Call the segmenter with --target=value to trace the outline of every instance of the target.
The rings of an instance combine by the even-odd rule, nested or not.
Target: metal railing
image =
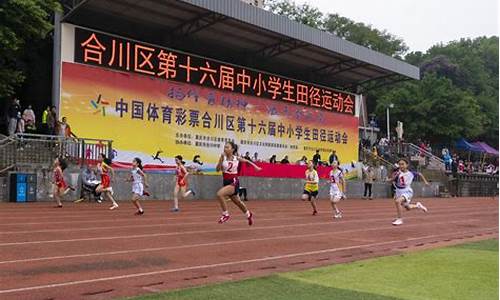
[[[445,164],[442,158],[436,156],[427,150],[423,149],[416,145],[411,143],[399,143],[394,145],[390,146],[391,152],[396,153],[401,156],[410,157],[421,157],[425,161],[424,166],[427,168],[432,169],[445,170]]]
[[[0,174],[17,167],[31,167],[42,166],[47,167],[51,165],[55,157],[63,157],[74,164],[81,165],[91,161],[96,161],[101,153],[105,153],[108,157],[112,157],[112,140],[103,140],[83,138],[67,138],[59,136],[32,134],[17,134],[0,140]]]

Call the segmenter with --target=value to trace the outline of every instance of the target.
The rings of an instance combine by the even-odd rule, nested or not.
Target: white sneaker
[[[114,204],[108,209],[113,210],[119,207],[118,204]]]
[[[416,203],[416,207],[424,212],[428,212],[428,210],[422,203],[418,202]]]
[[[342,212],[337,212],[334,216],[335,219],[340,219],[344,216],[342,216]]]
[[[403,220],[400,218],[395,219],[392,223],[392,225],[397,226],[401,225],[403,224]]]

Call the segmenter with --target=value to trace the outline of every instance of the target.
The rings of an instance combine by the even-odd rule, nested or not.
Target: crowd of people
[[[288,155],[286,155],[280,160],[278,160],[277,156],[273,155],[267,160],[260,158],[258,153],[256,152],[250,157],[250,152],[246,152],[244,156],[243,156],[246,160],[254,162],[267,162],[273,164],[291,164],[291,162]],[[332,166],[336,161],[338,165],[340,165],[340,161],[338,156],[335,150],[333,150],[328,157],[328,160],[324,161],[322,160],[321,155],[319,150],[316,151],[312,158],[312,161],[315,166]],[[295,161],[295,164],[298,165],[306,166],[309,160],[306,156],[302,156],[299,160]]]
[[[12,102],[8,107],[7,112],[7,128],[6,133],[9,135],[28,133],[34,133],[50,135],[56,135],[74,139],[76,136],[71,130],[71,128],[67,121],[66,117],[63,117],[59,120],[55,106],[47,106],[41,115],[41,120],[37,120],[36,114],[31,105],[26,106],[24,110],[22,109],[21,102],[17,97]]]

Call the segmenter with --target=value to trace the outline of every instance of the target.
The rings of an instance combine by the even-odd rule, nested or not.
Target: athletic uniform
[[[98,166],[98,170],[101,174],[101,184],[102,188],[109,188],[110,186],[110,177],[108,173],[110,168],[105,162],[101,162]]]
[[[396,188],[395,195],[396,198],[404,197],[405,201],[404,205],[406,206],[409,205],[413,196],[413,189],[412,191],[411,185],[415,177],[418,176],[418,173],[407,171],[406,172],[398,171],[396,175],[394,184]]]
[[[58,189],[66,189],[67,187],[67,185],[64,179],[62,171],[60,167],[58,167],[54,169],[54,181]]]
[[[144,189],[143,178],[139,172],[140,169],[136,167],[131,170],[133,180],[132,189],[132,193],[136,194],[140,196],[143,196],[144,192]]]
[[[176,172],[177,184],[179,187],[183,187],[187,186],[187,179],[185,178],[187,173],[185,169],[179,166],[176,167]]]
[[[222,164],[223,182],[223,186],[227,186],[230,185],[234,186],[234,193],[230,196],[233,196],[238,195],[240,183],[239,182],[238,176],[239,158],[233,155],[233,156],[232,160],[229,160],[225,155]]]
[[[330,184],[331,182],[330,190],[330,194],[331,200],[339,201],[344,195],[343,192],[340,187],[340,183],[343,179],[343,172],[338,168],[336,169],[331,171],[329,177],[330,175]]]
[[[306,181],[310,181],[311,182],[306,182],[304,189],[303,194],[309,195],[311,197],[317,197],[318,194],[319,178],[317,171],[315,170],[312,171],[306,170],[305,174],[306,178]],[[315,183],[310,183],[313,182]]]

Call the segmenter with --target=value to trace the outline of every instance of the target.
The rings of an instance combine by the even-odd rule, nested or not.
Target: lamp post
[[[390,142],[390,109],[394,108],[394,104],[390,103],[387,107],[386,111],[387,117],[386,115],[387,123],[387,138]]]

